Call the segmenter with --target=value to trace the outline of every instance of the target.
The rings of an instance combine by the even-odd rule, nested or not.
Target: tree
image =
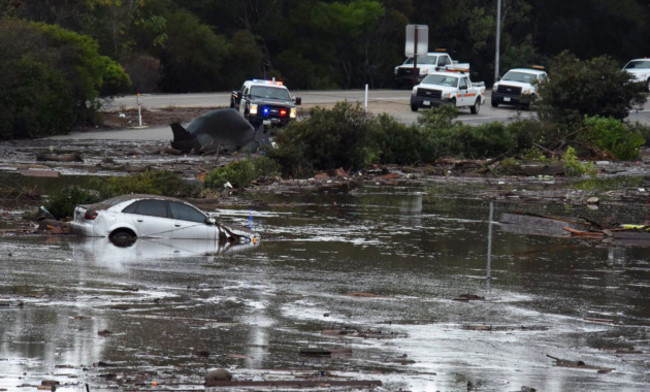
[[[108,58],[98,54],[96,41],[56,26],[13,20],[0,20],[0,92],[0,138],[36,137],[68,132],[73,125],[87,124],[96,121],[101,104],[98,99],[102,89],[107,93],[118,93],[129,87],[129,81],[121,66]]]
[[[632,76],[621,70],[620,66],[611,58],[607,56],[600,56],[586,61],[582,61],[568,51],[564,51],[552,60],[549,72],[550,79],[539,87],[539,93],[541,98],[538,112],[540,117],[559,124],[579,124],[585,116],[598,116],[620,119],[625,118],[634,105],[639,105],[645,102],[644,84],[634,82]]]

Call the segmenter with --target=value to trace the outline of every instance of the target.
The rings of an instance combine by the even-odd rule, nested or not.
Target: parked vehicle
[[[521,107],[528,108],[538,98],[537,91],[538,85],[546,80],[548,76],[541,66],[532,68],[519,68],[511,69],[492,86],[491,103],[492,107],[498,107],[499,104],[516,105]]]
[[[296,106],[301,104],[301,97],[292,97],[288,89],[282,82],[273,80],[263,80],[253,79],[245,81],[241,88],[232,92],[230,107],[238,110],[252,125],[256,127],[262,124],[270,126],[284,126],[297,117],[297,111]]]
[[[438,106],[444,104],[451,104],[458,108],[465,107],[469,107],[472,114],[478,114],[481,106],[485,101],[485,84],[481,82],[472,83],[467,73],[463,72],[448,72],[437,72],[431,73],[424,78],[421,83],[413,87],[410,102],[411,110],[415,112],[420,108],[428,108]]]
[[[451,58],[448,53],[441,51],[431,52],[417,57],[417,74],[416,79],[419,84],[429,73],[433,72],[449,70],[465,70],[469,73],[470,63],[459,63]],[[395,67],[394,72],[394,79],[397,87],[408,86],[413,86],[414,61],[414,57],[408,57],[403,64]]]
[[[75,207],[73,220],[70,224],[70,232],[93,237],[108,237],[112,242],[127,245],[133,244],[137,238],[156,238],[197,239],[212,240],[227,243],[257,243],[260,239],[258,234],[243,227],[227,226],[216,221],[216,219],[190,204],[179,199],[154,195],[135,195],[118,196],[92,205],[79,205]]]
[[[623,68],[623,70],[629,73],[634,77],[637,82],[641,82],[645,83],[648,91],[650,91],[650,59],[644,58],[640,58],[638,59],[634,59],[628,62]]]

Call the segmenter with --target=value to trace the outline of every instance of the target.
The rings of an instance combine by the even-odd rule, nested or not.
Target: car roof
[[[289,89],[281,82],[279,82],[268,80],[258,80],[254,79],[252,80],[247,80],[244,84],[248,86],[262,86],[275,88],[279,88],[287,90]]]
[[[542,74],[546,74],[546,71],[537,69],[529,68],[514,68],[509,70],[508,71],[508,72],[512,71],[529,73],[534,74],[538,74],[536,75]]]
[[[435,75],[454,76],[458,77],[461,76],[467,76],[469,75],[465,72],[461,72],[445,71],[439,71],[435,72],[431,72],[427,75]]]
[[[130,194],[126,195],[122,195],[111,198],[92,204],[86,206],[87,208],[98,209],[106,209],[121,203],[127,201],[134,200],[133,201],[146,199],[151,200],[161,200],[178,202],[186,204],[190,204],[180,199],[171,197],[157,195],[143,194]]]

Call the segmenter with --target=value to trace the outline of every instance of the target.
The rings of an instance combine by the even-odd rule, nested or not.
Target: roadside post
[[[368,88],[368,84],[366,82],[365,86],[364,103],[364,107],[366,114],[368,110],[368,92],[369,92]]]
[[[142,103],[141,105],[140,98],[141,94],[137,92],[136,97],[136,101],[138,109],[138,125],[136,128],[138,129],[147,128],[147,126],[143,125],[142,118],[141,109]]]
[[[405,56],[414,58],[413,69],[413,85],[417,84],[418,71],[417,64],[417,58],[418,54],[426,54],[428,51],[428,25],[408,24],[406,28]]]

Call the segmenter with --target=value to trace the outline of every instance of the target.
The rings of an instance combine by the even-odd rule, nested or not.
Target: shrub
[[[541,117],[560,124],[580,124],[585,115],[590,116],[599,115],[621,119],[625,118],[633,106],[644,103],[646,99],[643,85],[633,82],[633,77],[621,69],[617,62],[606,56],[600,56],[583,62],[565,50],[553,59],[550,69],[551,77],[545,82],[540,85],[539,92],[541,99],[538,106],[538,112]]]
[[[638,122],[636,122],[627,125],[630,131],[633,132],[637,132],[641,134],[644,140],[644,145],[646,146],[650,146],[650,126],[648,125],[642,124]]]
[[[367,115],[359,103],[353,105],[346,102],[337,103],[332,109],[317,107],[310,110],[310,117],[304,121],[290,123],[276,138],[277,148],[271,155],[283,165],[283,173],[291,172],[304,174],[317,170],[327,170],[342,167],[349,169],[363,169],[376,154],[368,148],[370,131],[375,122],[371,115]]]
[[[140,193],[178,197],[188,196],[193,190],[190,184],[175,173],[164,170],[162,171],[147,171],[133,175],[121,177],[113,177],[103,181],[98,187],[100,191],[102,198],[108,198],[124,194]]]
[[[56,26],[9,19],[0,19],[0,92],[0,138],[6,139],[13,138],[38,137],[66,133],[75,125],[87,124],[97,120],[100,105],[99,94],[106,82],[106,90],[115,93],[125,88],[129,82],[121,66],[107,57],[99,55],[97,42],[90,38]]]
[[[98,197],[90,193],[89,191],[73,186],[74,187],[67,187],[49,197],[45,206],[47,209],[55,218],[60,220],[72,217],[74,212],[75,207],[79,204],[88,204],[98,202]]]
[[[279,164],[273,160],[267,157],[256,157],[258,158],[248,159],[232,162],[222,167],[218,167],[210,171],[206,177],[205,182],[205,187],[216,188],[221,188],[228,181],[234,188],[243,188],[251,184],[251,182],[261,177],[268,176],[274,176],[279,174],[280,168]]]
[[[415,164],[421,161],[420,149],[421,141],[421,135],[417,127],[404,125],[398,122],[392,117],[386,114],[380,114],[373,122],[370,128],[369,144],[366,150],[367,163],[398,164]]]
[[[641,133],[636,129],[628,127],[620,120],[597,116],[584,118],[584,126],[581,130],[578,137],[582,141],[590,145],[597,147],[602,150],[612,154],[616,158],[622,160],[631,160],[636,159],[639,155],[639,150],[645,141]]]
[[[596,170],[595,165],[591,162],[586,162],[584,163],[579,161],[576,153],[573,147],[569,146],[564,154],[563,159],[565,170],[565,175],[570,176],[581,176],[587,174],[591,176],[596,176]]]

